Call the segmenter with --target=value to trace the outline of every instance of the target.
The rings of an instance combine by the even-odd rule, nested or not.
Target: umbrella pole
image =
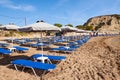
[[[12,42],[11,40],[12,44],[12,49],[13,47],[13,40],[14,32],[12,35]]]
[[[13,35],[12,37],[12,48],[13,46]]]
[[[42,55],[43,58],[43,45],[41,45]],[[41,43],[43,43],[42,36],[42,29],[41,32]]]

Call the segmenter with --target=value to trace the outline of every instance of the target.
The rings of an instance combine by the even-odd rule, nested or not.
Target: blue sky
[[[69,24],[73,24],[74,26],[78,25],[82,25],[83,24],[90,18],[95,16],[111,14],[120,14],[120,0],[0,0],[0,24],[3,24],[14,23],[19,26],[24,26],[25,18],[26,17],[27,24],[30,24],[36,22],[38,20],[43,20],[48,23],[52,24],[56,23],[60,23],[64,25]]]

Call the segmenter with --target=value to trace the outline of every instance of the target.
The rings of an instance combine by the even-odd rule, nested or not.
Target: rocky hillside
[[[83,25],[86,26],[93,26],[95,30],[97,30],[101,32],[120,32],[120,14],[118,15],[119,14],[115,14],[113,15],[107,15],[99,16],[88,19],[88,21]]]

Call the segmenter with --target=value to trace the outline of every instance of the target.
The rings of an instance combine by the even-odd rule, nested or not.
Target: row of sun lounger
[[[30,68],[33,70],[35,76],[37,76],[37,75],[34,69],[38,69],[46,71],[50,71],[56,68],[56,66],[57,65],[53,64],[46,63],[33,61],[29,60],[20,59],[16,60],[15,60],[11,62],[15,67],[17,71],[18,70],[17,65]],[[70,46],[71,44],[71,47],[67,47],[61,46],[58,48],[52,48],[53,50],[57,50],[60,51],[58,50],[63,51],[74,51],[75,49],[75,46],[78,46],[76,48],[81,47],[78,45],[81,45],[85,43],[89,40],[90,37],[85,37],[84,39],[78,40],[74,42],[69,43]],[[47,55],[39,54],[35,54],[30,57],[34,59],[34,60],[38,60],[39,57],[48,57],[48,59],[53,60],[58,60],[56,61],[64,60],[67,58],[64,56],[59,56]],[[74,47],[72,47],[73,45]]]
[[[56,68],[56,65],[55,64],[51,64],[39,62],[34,61],[30,60],[21,59],[17,59],[17,60],[10,61],[12,62],[10,63],[14,65],[16,70],[18,70],[17,66],[21,66],[25,68],[25,67],[30,68],[32,69],[36,77],[37,75],[34,69],[38,69],[46,71],[50,71]],[[34,58],[32,59],[37,60],[37,58],[42,57],[48,57],[48,59],[58,61],[64,60],[67,58],[65,56],[61,56],[47,55],[37,54],[35,54],[30,57],[32,58]],[[10,54],[13,52],[9,50],[10,49],[0,48],[0,53],[3,54]],[[17,49],[15,50],[21,50],[19,51],[23,50],[27,50],[27,49],[22,47],[16,46],[13,47]]]
[[[60,46],[56,48],[52,48],[51,50],[53,51],[57,51],[68,52],[73,52],[74,51],[82,45],[87,42],[90,38],[90,36],[87,36],[83,38],[82,39],[71,42],[68,43],[67,46]]]
[[[51,61],[51,60],[58,61],[65,60],[66,58],[65,56],[61,56],[47,55],[39,54],[35,54],[31,56],[31,57],[33,60],[20,59],[18,59],[11,61],[11,65],[12,64],[14,65],[16,70],[18,70],[17,66],[22,66],[24,69],[24,67],[31,68],[33,72],[35,75],[36,77],[37,75],[35,71],[35,69],[38,69],[46,71],[50,71],[56,68],[56,65],[51,63],[50,61],[50,63],[46,63],[41,61],[42,62],[37,62],[37,60],[42,59],[46,57]],[[77,40],[73,42],[69,42],[67,45],[69,46],[65,47],[67,46],[60,46],[57,48],[52,48],[51,50],[55,51],[59,51],[72,52],[76,50],[76,48],[80,47],[80,46],[88,41],[90,37],[88,36],[86,36],[86,37],[79,40]],[[24,52],[30,49],[27,48],[18,46],[13,46],[13,49],[14,47],[16,51],[22,52],[22,51]],[[11,54],[12,52],[11,50],[3,48],[0,48],[0,53],[3,54]],[[30,46],[37,46],[35,45],[40,46],[44,46],[49,45],[45,43],[43,44],[33,44]],[[36,61],[32,61],[34,60],[35,60]]]
[[[35,73],[35,69],[43,70],[46,71],[50,71],[55,69],[56,67],[56,65],[54,64],[41,62],[37,62],[37,61],[40,57],[44,57],[42,58],[46,57],[50,60],[61,61],[61,60],[65,60],[66,58],[65,56],[61,56],[47,55],[39,54],[35,54],[30,57],[35,60],[35,61],[23,59],[18,59],[11,61],[11,65],[12,63],[17,71],[18,70],[17,66],[22,66],[24,69],[24,67],[31,68],[35,76],[37,76],[36,71]],[[89,40],[90,38],[91,37],[87,36],[83,38],[72,42],[68,42],[67,46],[60,46],[57,48],[52,48],[51,50],[55,51],[59,51],[72,52],[74,51]],[[12,47],[16,49],[16,51],[18,51],[22,52],[22,51],[24,52],[30,49],[27,48],[18,46],[14,46]],[[12,52],[11,50],[3,48],[0,48],[0,53],[3,54],[11,54]],[[47,46],[48,44],[46,43],[42,44],[36,43],[38,44],[33,44],[29,45],[32,47],[41,46]],[[57,41],[60,42],[62,41]]]
[[[67,52],[71,52],[75,51],[75,49],[80,47],[80,46],[88,41],[90,37],[88,36],[85,37],[79,40],[77,40],[73,42],[70,42],[66,45],[68,46],[60,46],[57,48],[51,48],[51,51],[60,51]],[[13,49],[14,47],[16,51],[19,52],[25,52],[29,50],[29,48],[22,47],[18,46],[13,46]],[[49,44],[47,43],[35,43],[37,44],[32,44],[29,46],[34,47],[38,47],[45,46],[49,46]],[[1,48],[0,52],[1,51],[0,53],[5,54],[11,54],[11,51],[8,50],[4,48]],[[5,43],[5,45],[6,45],[6,44]]]
[[[73,40],[80,39],[82,37],[80,36],[54,36],[56,37],[44,38],[26,38],[16,39],[18,38],[5,39],[5,41],[14,43],[19,44],[25,44],[29,42],[37,42],[37,43],[41,42],[41,39],[43,43],[43,41],[46,42],[54,43],[59,42],[65,42]]]

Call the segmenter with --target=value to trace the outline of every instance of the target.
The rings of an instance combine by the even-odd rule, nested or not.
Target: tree
[[[86,28],[84,29],[89,30],[93,30],[93,26],[85,26]]]
[[[79,25],[75,27],[79,28],[77,29],[89,30],[93,30],[93,26],[87,26]]]
[[[72,24],[68,24],[64,26],[68,26],[73,27],[73,25]]]
[[[82,25],[77,25],[76,28],[80,29],[84,29],[85,27]]]
[[[61,27],[62,27],[62,24],[59,23],[55,23],[54,26]]]
[[[97,30],[106,24],[103,22],[101,23],[99,23],[96,27],[95,25],[95,30]],[[111,25],[111,21],[110,19],[107,23],[107,25]]]
[[[1,24],[0,24],[1,27],[3,25]]]

